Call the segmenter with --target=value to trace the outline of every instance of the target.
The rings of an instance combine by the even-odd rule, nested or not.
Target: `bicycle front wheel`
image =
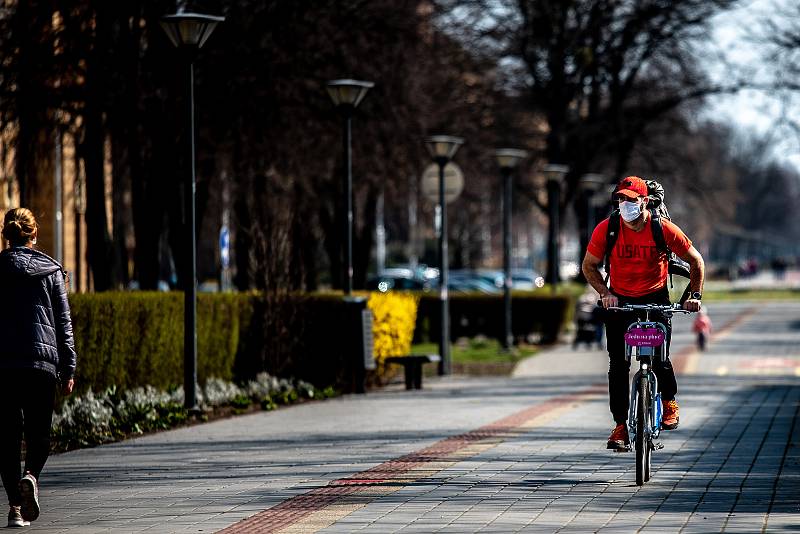
[[[646,376],[640,376],[637,386],[636,427],[636,438],[635,442],[636,456],[636,484],[640,486],[650,478],[650,455],[651,451],[649,441],[649,423],[650,393],[648,380]]]

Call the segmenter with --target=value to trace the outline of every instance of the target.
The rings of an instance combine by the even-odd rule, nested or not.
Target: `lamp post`
[[[329,81],[326,86],[327,91],[334,105],[341,114],[343,119],[344,178],[343,197],[343,207],[345,214],[343,230],[344,234],[343,238],[344,256],[343,287],[346,296],[350,296],[352,291],[353,267],[352,253],[353,243],[352,237],[353,217],[352,186],[351,118],[355,110],[374,83],[370,82],[347,79]]]
[[[579,180],[579,187],[581,194],[582,209],[584,213],[584,226],[581,233],[580,240],[580,247],[581,254],[585,253],[587,247],[594,227],[594,215],[593,198],[595,194],[606,183],[604,175],[593,173],[583,174]]]
[[[81,227],[86,210],[85,193],[85,180],[79,170],[74,183],[74,210],[75,232],[75,267],[76,291],[80,293],[82,289],[82,249],[81,238],[82,234]]]
[[[464,141],[457,137],[441,135],[426,138],[426,145],[433,160],[438,165],[439,173],[440,233],[439,238],[440,281],[440,300],[441,322],[439,346],[440,356],[439,375],[449,375],[451,371],[449,336],[448,273],[448,242],[447,219],[447,207],[445,195],[445,166],[454,156]]]
[[[519,162],[527,156],[527,152],[523,150],[506,148],[495,150],[495,156],[503,177],[503,259],[504,281],[504,330],[503,345],[506,350],[510,350],[513,345],[511,290],[512,286],[511,267],[511,259],[512,237],[511,233],[512,215],[512,171],[518,166]]]
[[[567,166],[558,164],[547,164],[543,169],[547,182],[549,223],[548,238],[548,252],[547,281],[551,286],[553,292],[555,292],[559,281],[559,248],[558,244],[559,230],[560,192],[562,180],[569,170]]]
[[[197,343],[196,320],[196,291],[197,287],[196,272],[195,199],[196,180],[195,173],[194,81],[193,63],[199,50],[207,40],[218,23],[224,21],[224,17],[188,12],[181,9],[176,13],[162,17],[161,26],[174,46],[178,49],[182,61],[186,64],[187,70],[188,95],[186,112],[187,128],[186,144],[187,156],[184,192],[187,255],[184,293],[185,299],[184,322],[184,382],[185,406],[190,413],[197,413]]]

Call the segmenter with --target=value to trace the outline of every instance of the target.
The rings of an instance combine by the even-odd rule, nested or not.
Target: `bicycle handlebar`
[[[613,307],[605,308],[606,310],[617,311],[635,311],[639,310],[648,311],[655,311],[669,314],[676,313],[695,313],[694,311],[686,310],[682,308],[680,304],[677,303],[668,305],[652,304],[626,304],[620,307]],[[598,304],[602,305],[600,300]]]

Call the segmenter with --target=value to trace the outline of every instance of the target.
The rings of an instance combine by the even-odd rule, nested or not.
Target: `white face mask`
[[[637,219],[641,215],[642,211],[641,206],[639,202],[621,201],[619,204],[620,214],[623,219],[627,222],[631,222]]]

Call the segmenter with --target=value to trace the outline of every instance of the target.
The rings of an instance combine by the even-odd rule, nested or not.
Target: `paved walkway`
[[[634,455],[605,451],[605,439],[612,425],[607,406],[604,353],[559,347],[524,361],[513,378],[450,378],[429,380],[424,391],[406,392],[399,387],[176,430],[121,443],[54,456],[45,469],[41,486],[42,516],[29,530],[40,532],[372,532],[776,532],[797,530],[800,519],[800,372],[800,300],[790,303],[709,305],[716,330],[708,351],[699,356],[693,349],[688,319],[676,319],[673,354],[680,376],[681,428],[661,435],[665,447],[653,455],[653,480],[641,488],[634,484]]]

